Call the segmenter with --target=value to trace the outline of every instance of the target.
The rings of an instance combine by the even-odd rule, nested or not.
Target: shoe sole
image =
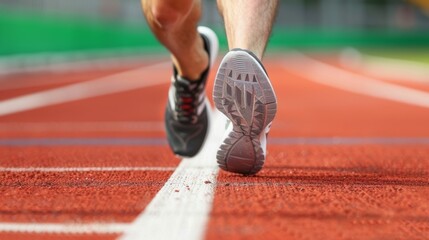
[[[268,77],[261,63],[253,56],[249,53],[243,50],[233,50],[228,53],[221,62],[215,81],[213,94],[215,106],[230,120],[233,125],[232,130],[225,138],[217,153],[217,161],[221,169],[231,172],[249,175],[257,173],[263,166],[265,159],[265,149],[262,149],[260,140],[261,134],[265,134],[266,127],[271,123],[275,116],[277,108],[276,97]]]

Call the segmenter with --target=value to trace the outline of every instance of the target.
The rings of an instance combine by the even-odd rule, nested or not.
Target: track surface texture
[[[180,186],[180,179],[187,180],[186,172],[177,172],[183,162],[171,153],[164,138],[163,117],[170,77],[170,64],[145,63],[135,72],[136,66],[105,70],[75,69],[71,72],[48,72],[26,73],[0,76],[0,239],[118,239],[137,223],[136,219],[147,209],[153,207],[155,199],[166,187],[171,189],[171,200],[180,200],[182,194],[204,188],[211,197],[203,201],[211,209],[197,239],[429,239],[429,91],[428,81],[413,81],[409,79],[394,79],[360,67],[350,68],[341,64],[335,55],[314,56],[292,53],[266,57],[264,63],[277,95],[277,111],[268,140],[267,156],[263,169],[254,176],[245,176],[222,171],[210,173],[216,180],[204,181],[195,186]],[[45,96],[74,84],[83,84],[89,89],[77,98],[56,102]],[[115,84],[127,77],[139,76],[141,70],[141,77],[127,82],[129,88],[119,88]],[[216,149],[214,155],[183,160],[216,162]],[[14,112],[21,104],[37,102],[42,105]],[[108,80],[105,87],[95,89],[91,82]],[[215,72],[211,72],[208,89],[213,89]],[[180,176],[178,181],[165,185],[172,176]],[[204,164],[189,171],[206,170]],[[149,81],[150,85],[138,85],[140,81]],[[208,142],[208,149],[220,146]],[[192,217],[201,213],[191,211],[188,215]],[[345,81],[354,87],[343,86]]]

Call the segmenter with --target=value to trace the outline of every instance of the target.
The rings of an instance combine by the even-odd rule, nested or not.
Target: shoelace
[[[200,94],[199,87],[200,83],[187,83],[179,81],[174,81],[174,85],[176,89],[175,110],[178,121],[185,123],[195,123],[198,119],[197,113],[199,96]]]

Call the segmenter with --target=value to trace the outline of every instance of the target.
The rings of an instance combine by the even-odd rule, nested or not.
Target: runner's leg
[[[172,60],[177,69],[179,75],[190,80],[197,80],[203,71],[208,68],[209,62],[208,55],[204,48],[204,44],[202,39],[197,31],[197,25],[201,15],[201,0],[142,0],[142,5],[144,14],[151,29],[159,41],[170,51]]]

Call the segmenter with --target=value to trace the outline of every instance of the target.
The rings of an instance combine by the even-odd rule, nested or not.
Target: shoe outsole
[[[233,125],[232,130],[224,140],[217,153],[217,161],[221,169],[231,172],[249,175],[255,174],[262,169],[265,159],[264,149],[262,149],[260,140],[261,134],[265,134],[266,127],[271,123],[275,116],[277,108],[276,96],[266,73],[263,67],[257,59],[251,54],[243,50],[235,50],[228,53],[221,62],[215,81],[213,94],[215,106],[230,120]]]

